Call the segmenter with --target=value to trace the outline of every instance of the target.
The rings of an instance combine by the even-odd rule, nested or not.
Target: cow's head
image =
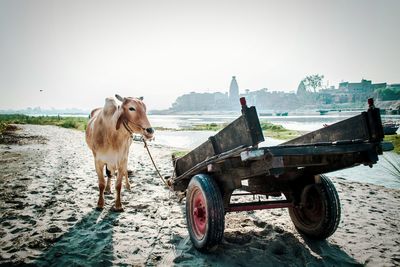
[[[154,130],[151,126],[148,120],[146,113],[146,107],[143,101],[143,97],[138,98],[128,97],[122,97],[118,95],[114,95],[118,100],[122,102],[121,108],[118,120],[116,126],[117,131],[121,126],[121,124],[126,123],[131,130],[135,133],[142,134],[145,139],[152,139],[154,135]]]

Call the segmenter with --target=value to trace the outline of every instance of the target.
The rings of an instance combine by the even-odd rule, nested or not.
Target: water
[[[341,177],[350,180],[360,182],[365,182],[384,186],[386,187],[400,189],[400,177],[392,174],[388,171],[394,168],[389,164],[388,160],[390,161],[400,163],[400,156],[393,152],[384,152],[382,156],[380,154],[378,163],[371,168],[367,166],[359,166],[330,173],[327,174],[328,177]]]
[[[391,167],[386,158],[390,158],[393,161],[400,162],[400,156],[392,152],[384,152],[384,156],[379,156],[379,161],[371,169],[367,166],[359,166],[327,174],[330,177],[342,177],[346,179],[354,181],[371,183],[391,188],[400,188],[400,178],[392,174],[387,169]],[[312,131],[323,127],[324,124],[331,124],[345,119],[360,113],[341,113],[334,115],[327,115],[287,116],[283,117],[275,116],[260,116],[261,122],[266,120],[275,124],[279,124],[290,130],[307,131]],[[175,129],[183,129],[197,124],[214,123],[228,123],[236,119],[240,115],[150,115],[149,118],[153,127],[161,127]],[[208,139],[208,137],[213,135],[217,132],[209,131],[157,131],[155,143],[180,149],[189,150],[193,149]],[[265,142],[261,143],[260,146],[276,146],[284,141],[278,140],[267,137]],[[400,116],[387,116],[383,115],[381,119],[394,121],[400,123]]]
[[[235,115],[179,115],[149,115],[149,119],[153,127],[159,127],[177,129],[181,129],[188,128],[194,125],[204,124],[209,123],[227,123],[232,121],[236,119],[239,115]]]
[[[216,133],[212,131],[157,131],[156,136],[154,142],[155,144],[164,145],[184,150],[190,150],[196,147],[204,142],[211,136]]]
[[[324,124],[332,124],[359,114],[359,112],[342,112],[331,115],[309,115],[277,116],[259,116],[260,121],[267,121],[281,125],[290,130],[307,131],[313,131],[322,128]],[[160,127],[176,129],[183,129],[195,125],[210,123],[229,123],[236,119],[240,114],[235,115],[148,115],[153,127]],[[400,123],[400,115],[381,115],[383,121],[392,121]]]

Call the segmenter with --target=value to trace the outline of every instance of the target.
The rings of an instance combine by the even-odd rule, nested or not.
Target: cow
[[[97,205],[97,209],[103,209],[104,205],[104,192],[110,193],[111,176],[116,174],[117,177],[115,187],[116,192],[115,199],[115,205],[112,210],[119,211],[123,211],[121,200],[121,190],[123,177],[125,180],[125,187],[130,191],[130,185],[128,179],[127,165],[129,150],[132,141],[131,137],[133,133],[141,134],[145,140],[149,140],[153,139],[154,131],[150,124],[146,114],[146,107],[143,102],[143,98],[123,97],[116,95],[114,96],[122,103],[119,107],[114,98],[106,98],[104,107],[95,109],[91,112],[86,131],[86,143],[93,153],[95,163],[95,167],[98,178],[99,192],[99,197]],[[106,185],[104,174],[104,168],[106,168],[108,179]]]

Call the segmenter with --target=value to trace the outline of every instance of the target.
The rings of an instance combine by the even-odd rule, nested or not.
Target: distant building
[[[232,105],[233,105],[239,101],[239,89],[237,81],[235,76],[232,76],[232,78],[229,89],[229,100],[231,104]]]
[[[338,89],[341,94],[347,94],[349,97],[348,102],[364,102],[369,98],[373,96],[375,90],[381,88],[385,88],[387,87],[387,83],[378,83],[374,84],[369,80],[362,79],[360,83],[355,83],[345,82],[339,83],[339,87]]]
[[[193,92],[179,96],[173,104],[170,110],[175,112],[198,111],[240,111],[239,97],[242,96],[246,97],[249,106],[255,105],[258,111],[269,112],[272,110],[279,111],[289,111],[303,107],[319,105],[328,105],[362,103],[366,103],[368,98],[373,97],[379,100],[386,101],[396,101],[400,100],[400,84],[373,83],[369,80],[364,79],[357,83],[347,82],[340,83],[338,89],[333,86],[322,89],[318,92],[309,91],[302,80],[297,89],[297,94],[278,91],[270,91],[266,88],[253,91],[246,89],[244,94],[239,94],[239,87],[235,76],[232,76],[228,92],[223,93],[219,92],[209,93],[197,93]]]
[[[336,89],[332,87],[320,90],[318,94],[318,99],[320,104],[333,104],[356,103],[366,103],[367,99],[373,97],[380,100],[400,100],[400,97],[397,96],[399,93],[396,88],[397,84],[390,85],[386,83],[373,83],[369,80],[362,79],[361,82],[351,83],[353,82],[343,82],[339,83],[339,87]]]
[[[376,89],[381,88],[385,88],[387,85],[387,83],[382,83],[372,84],[371,80],[368,80],[362,79],[360,83],[356,83],[344,82],[339,83],[339,88],[337,89],[351,93],[371,93]]]

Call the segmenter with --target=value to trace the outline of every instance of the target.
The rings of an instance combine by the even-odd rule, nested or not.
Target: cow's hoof
[[[104,198],[102,197],[100,198],[99,199],[97,204],[97,208],[95,209],[99,210],[102,210],[104,206]]]
[[[105,190],[104,193],[106,195],[111,195],[112,194],[111,190]]]
[[[131,185],[129,184],[125,184],[125,187],[127,191],[131,191]]]
[[[98,206],[94,209],[96,209],[96,211],[101,211],[105,208]]]
[[[123,212],[124,211],[123,207],[119,207],[119,208],[113,206],[111,209],[111,211],[116,212]]]

